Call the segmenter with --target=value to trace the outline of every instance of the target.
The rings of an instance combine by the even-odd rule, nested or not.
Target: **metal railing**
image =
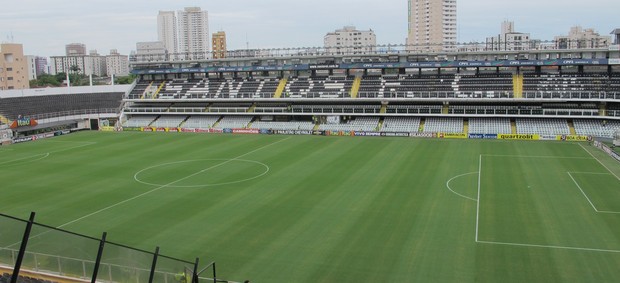
[[[215,264],[211,263],[201,272],[197,272],[199,262],[198,258],[193,262],[169,257],[159,253],[159,246],[152,252],[146,251],[107,241],[105,232],[100,239],[78,234],[42,224],[34,222],[35,213],[31,213],[29,220],[25,220],[6,215],[0,213],[0,266],[12,266],[11,283],[17,282],[21,270],[28,271],[28,274],[38,274],[46,278],[52,277],[74,282],[125,282],[129,283],[156,282],[170,283],[177,282],[187,282],[197,283],[201,280],[205,281],[224,282],[216,279]],[[203,278],[198,276],[207,268],[213,268],[213,274],[211,278]]]

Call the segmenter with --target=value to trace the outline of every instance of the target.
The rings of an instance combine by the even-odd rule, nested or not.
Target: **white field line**
[[[453,181],[453,180],[463,176],[476,174],[479,172],[470,172],[472,173],[467,173],[456,176],[452,178],[446,182],[446,185],[449,190],[455,194],[464,198],[472,200],[477,202],[477,200],[473,198],[463,195],[453,190],[452,189],[450,186],[450,182]]]
[[[96,142],[88,142],[88,143],[81,145],[75,146],[68,148],[58,150],[45,153],[38,154],[24,157],[7,161],[3,162],[0,162],[0,165],[2,165],[19,161],[36,157],[41,156],[43,157],[41,157],[33,160],[29,160],[24,163],[29,163],[41,160],[51,155],[49,154],[56,153],[66,151],[91,145],[98,143]],[[55,141],[58,142],[60,141]]]
[[[480,201],[481,180],[481,175],[482,169],[481,171],[482,161],[482,155],[479,156],[479,161],[478,180],[478,188],[477,186],[478,191],[477,200],[476,219],[475,238],[476,243],[478,240],[479,221]]]
[[[546,248],[585,251],[599,252],[616,253],[620,253],[620,250],[603,249],[589,248],[565,246],[543,245],[504,242],[486,241],[478,240],[480,195],[480,188],[482,156],[499,157],[515,157],[538,158],[556,158],[560,159],[563,157],[542,156],[544,157],[536,156],[501,155],[480,155],[479,167],[478,196],[478,205],[476,215],[476,230],[475,243],[524,247]],[[599,211],[593,204],[577,182],[573,177],[570,172],[567,172],[570,177],[597,213],[620,214],[620,212],[610,211]],[[612,175],[617,176],[599,160],[580,144],[580,146],[592,156],[592,158],[566,157],[563,158],[576,159],[595,159],[605,167]],[[589,172],[572,172],[574,174],[585,174],[608,175],[610,173]]]
[[[600,173],[580,172],[567,172],[568,174],[576,185],[581,191],[584,195],[588,201],[592,205],[596,212],[600,213],[615,214],[620,214],[620,212],[616,211],[602,211],[597,209],[590,200],[588,196],[585,193],[580,186],[576,181],[572,175],[573,174],[583,174],[602,175],[613,175],[609,173]]]
[[[619,180],[620,180],[620,177],[619,177],[597,158],[589,151],[580,143],[581,148],[585,151],[596,160],[605,168],[613,175]]]
[[[599,211],[592,202],[574,178],[570,172],[567,172],[567,173],[582,193],[583,195],[587,200],[595,211],[595,212],[599,212]]]
[[[593,159],[589,157],[568,157],[548,156],[537,156],[517,155],[499,155],[487,154],[483,154],[483,156],[488,157],[505,157],[524,158],[532,158],[551,159]]]
[[[65,223],[61,225],[55,228],[61,228],[82,220],[102,212],[139,198],[172,185],[179,182],[190,178],[205,172],[209,170],[223,165],[235,160],[263,149],[276,144],[282,142],[291,138],[292,137],[290,137],[283,139],[261,147],[236,157],[212,166],[187,176],[163,185],[150,190],[136,196],[130,198],[108,206],[71,221]]]
[[[26,160],[32,158],[40,156],[43,156],[34,160],[30,160],[30,162],[37,161],[45,158],[49,156],[51,154],[49,153],[43,153],[41,154],[33,155],[20,158],[6,161],[2,162],[0,162],[0,165],[2,165],[10,163],[17,162],[22,160]]]
[[[565,246],[543,245],[530,244],[512,243],[503,242],[485,241],[476,241],[477,243],[486,244],[502,245],[513,246],[528,247],[543,248],[560,249],[571,250],[586,251],[601,252],[616,253],[620,253],[620,250],[602,249],[591,248],[573,247]]]

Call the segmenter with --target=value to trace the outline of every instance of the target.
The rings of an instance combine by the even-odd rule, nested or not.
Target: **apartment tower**
[[[206,59],[209,51],[210,42],[209,42],[208,11],[203,11],[198,7],[187,7],[183,10],[177,12],[179,34],[179,52],[189,57],[185,59]]]
[[[457,11],[456,0],[408,0],[408,25],[407,50],[419,52],[445,52],[456,51],[457,33]]]
[[[157,20],[158,30],[158,41],[162,42],[166,51],[173,54],[178,52],[178,36],[177,19],[174,11],[159,11]]]

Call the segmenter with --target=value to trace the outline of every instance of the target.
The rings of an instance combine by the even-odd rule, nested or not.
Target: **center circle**
[[[234,159],[196,159],[164,163],[148,167],[139,171],[134,174],[134,178],[137,182],[148,185],[164,187],[183,188],[190,188],[216,186],[240,183],[252,180],[258,178],[267,174],[270,169],[266,164],[254,160]]]

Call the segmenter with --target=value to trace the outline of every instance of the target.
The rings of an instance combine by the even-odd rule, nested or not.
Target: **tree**
[[[115,77],[115,84],[131,84],[136,79],[136,75],[130,75],[128,76],[123,76]]]
[[[42,74],[40,75],[39,75],[37,80],[31,80],[30,83],[30,87],[34,88],[55,86],[59,86],[61,85],[61,81],[64,80],[64,75],[59,82],[57,76],[53,76],[48,74]]]
[[[82,70],[76,65],[72,65],[69,70],[73,72],[73,73],[80,74],[78,73]]]

